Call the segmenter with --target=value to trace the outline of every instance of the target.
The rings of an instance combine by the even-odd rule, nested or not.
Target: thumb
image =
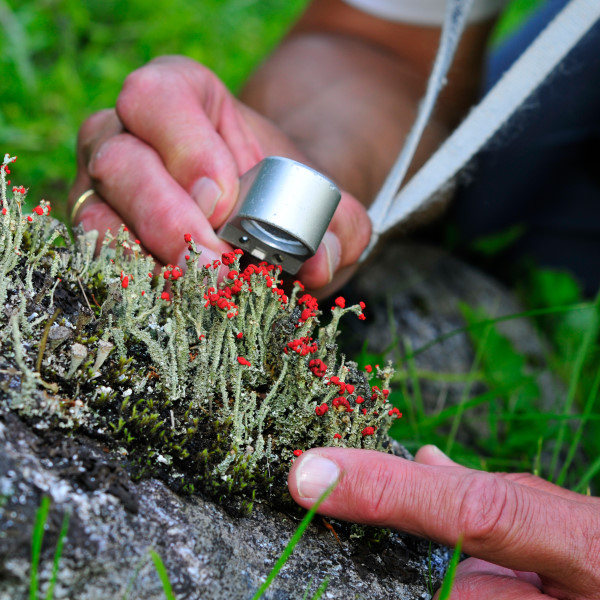
[[[449,466],[460,467],[460,465],[451,459],[436,446],[434,445],[425,445],[418,450],[415,456],[415,460],[417,463],[430,465],[443,466]]]

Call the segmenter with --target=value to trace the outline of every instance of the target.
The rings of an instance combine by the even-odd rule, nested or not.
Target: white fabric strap
[[[389,211],[384,216],[369,212],[374,224],[374,240],[435,200],[436,193],[449,184],[457,174],[507,121],[533,92],[545,81],[548,76],[573,47],[579,42],[600,17],[600,0],[571,0],[495,85],[454,132],[394,198]]]
[[[406,23],[414,25],[438,27],[444,23],[446,0],[344,0],[344,2],[362,11],[383,19],[390,21]],[[484,21],[497,15],[508,0],[475,0],[468,15],[468,23]]]
[[[440,44],[428,82],[425,96],[420,105],[416,120],[396,161],[389,173],[382,187],[369,210],[369,215],[373,224],[373,234],[370,245],[364,253],[368,253],[377,241],[379,232],[385,231],[385,224],[395,196],[405,176],[426,126],[430,118],[439,94],[446,82],[446,77],[465,26],[472,5],[474,0],[448,0],[446,4],[446,14],[440,40]]]

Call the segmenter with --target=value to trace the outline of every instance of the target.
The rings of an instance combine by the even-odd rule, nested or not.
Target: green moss
[[[240,266],[241,250],[223,256],[226,277],[219,283],[220,261],[205,265],[191,240],[186,272],[170,265],[159,270],[124,229],[104,240],[96,257],[97,232],[79,233],[74,242],[69,242],[63,225],[48,216],[49,206],[44,201],[29,218],[20,212],[24,193],[7,190],[5,171],[12,159],[6,155],[1,176],[2,207],[6,209],[0,217],[0,305],[0,353],[6,363],[0,366],[0,403],[40,427],[79,428],[114,442],[137,474],[161,476],[174,488],[223,498],[241,495],[247,508],[257,496],[280,495],[293,453],[322,445],[383,449],[387,442],[387,432],[395,417],[385,395],[392,372],[390,366],[368,375],[339,355],[335,342],[339,319],[348,312],[361,317],[363,308],[336,301],[329,324],[321,326],[318,304],[296,281],[289,296],[283,291],[279,268],[267,264]],[[371,387],[370,377],[377,377],[378,387]],[[58,238],[64,246],[53,245]]]

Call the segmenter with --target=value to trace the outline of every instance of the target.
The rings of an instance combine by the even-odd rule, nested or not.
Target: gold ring
[[[71,211],[70,216],[70,223],[73,224],[77,214],[83,205],[86,200],[91,196],[97,192],[93,189],[89,189],[79,196],[79,197],[74,204]]]

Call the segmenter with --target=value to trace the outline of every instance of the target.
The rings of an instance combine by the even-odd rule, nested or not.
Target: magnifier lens
[[[257,238],[279,250],[300,256],[307,256],[310,252],[304,245],[291,235],[279,228],[272,225],[254,220],[246,219],[242,219],[241,224],[245,231]]]

